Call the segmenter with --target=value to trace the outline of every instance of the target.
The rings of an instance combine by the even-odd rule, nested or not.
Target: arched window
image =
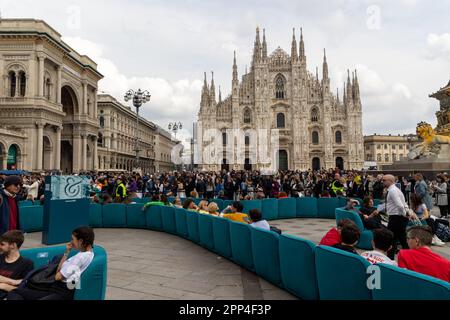
[[[248,109],[245,109],[244,114],[244,123],[251,123],[251,113],[250,109],[246,108]]]
[[[102,127],[103,129],[105,125],[105,121],[103,116],[102,115],[99,119],[101,129]]]
[[[15,97],[16,92],[17,80],[16,75],[14,71],[10,71],[9,73],[10,91],[10,97]]]
[[[389,162],[389,154],[385,154],[385,162]]]
[[[19,71],[20,90],[19,94],[21,97],[25,97],[26,89],[26,77],[25,72],[21,71],[20,73]]]
[[[285,115],[282,113],[278,113],[277,116],[277,128],[285,128]]]
[[[248,146],[250,145],[250,135],[251,134],[247,133],[245,135],[245,145]]]
[[[335,136],[335,143],[338,144],[342,144],[342,135],[341,131],[336,131]]]
[[[313,108],[311,112],[311,121],[314,122],[318,122],[319,120],[319,113],[317,108]]]
[[[227,145],[227,136],[226,132],[223,132],[222,135],[222,143],[224,146]]]
[[[314,145],[318,145],[319,143],[319,133],[317,131],[313,131],[312,134],[312,142]]]
[[[382,155],[381,154],[377,154],[377,161],[380,162],[382,161]]]
[[[284,80],[282,76],[280,75],[276,78],[275,83],[276,99],[284,99],[285,97],[285,89]]]

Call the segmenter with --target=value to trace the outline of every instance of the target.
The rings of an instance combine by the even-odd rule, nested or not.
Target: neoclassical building
[[[36,172],[59,170],[66,174],[90,170],[132,170],[135,157],[135,137],[136,113],[128,107],[122,105],[109,95],[97,95],[98,82],[103,76],[98,72],[96,63],[88,57],[78,53],[61,40],[61,35],[42,20],[26,19],[0,19],[0,169],[21,169]],[[140,163],[144,172],[153,172],[155,168],[155,154],[163,150],[165,156],[176,142],[166,141],[169,134],[163,130],[159,130],[155,124],[140,117]],[[173,168],[171,158],[166,156],[158,161],[158,167]],[[161,133],[163,144],[159,147],[157,138]]]
[[[59,169],[66,173],[97,169],[97,138],[99,126],[97,118],[97,85],[102,76],[97,70],[97,65],[88,57],[79,54],[61,40],[61,35],[43,21],[30,19],[0,19],[0,128],[0,151],[3,168],[17,168],[33,171]]]
[[[298,48],[294,30],[290,55],[279,47],[269,55],[264,30],[261,42],[259,28],[257,30],[250,70],[239,80],[235,53],[233,66],[231,94],[223,100],[220,90],[217,102],[214,78],[209,85],[205,76],[198,118],[198,133],[197,137],[198,153],[197,160],[205,170],[232,169],[264,169],[268,167],[260,148],[261,142],[267,141],[268,149],[267,155],[271,154],[277,169],[297,169],[301,170],[339,167],[347,169],[362,169],[364,162],[364,148],[362,128],[362,109],[358,79],[356,71],[348,75],[344,88],[342,100],[331,91],[327,59],[324,51],[321,80],[317,67],[315,75],[308,71],[304,40],[302,33]],[[237,148],[240,132],[245,136],[244,150]],[[221,134],[211,137],[204,132],[216,128]],[[267,133],[264,138],[259,134],[250,134],[256,130]],[[274,142],[271,138],[276,131],[280,138]],[[211,151],[211,145],[222,146]],[[213,162],[210,155],[215,155]]]

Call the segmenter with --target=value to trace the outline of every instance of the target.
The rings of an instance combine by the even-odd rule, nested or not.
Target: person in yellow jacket
[[[127,197],[127,193],[126,188],[121,178],[118,178],[116,179],[117,185],[115,192],[115,199],[120,199],[118,200],[122,201]]]
[[[224,218],[232,220],[232,221],[244,223],[249,224],[250,220],[247,214],[242,213],[243,209],[243,206],[241,202],[237,201],[236,201],[230,206],[229,206],[223,210],[220,216]]]

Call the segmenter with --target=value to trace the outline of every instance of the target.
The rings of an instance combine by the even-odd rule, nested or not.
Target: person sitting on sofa
[[[372,230],[383,228],[384,228],[380,214],[374,206],[374,202],[372,198],[371,197],[367,197],[363,200],[363,204],[359,210],[359,215],[362,221],[365,228],[365,229]]]
[[[198,206],[198,212],[204,214],[209,214],[208,206],[208,202],[207,200],[204,200],[200,201],[200,202]]]
[[[183,204],[183,208],[190,211],[197,211],[198,209],[197,205],[195,203],[192,198],[186,198]]]
[[[359,213],[357,208],[355,207],[359,205],[359,203],[358,201],[354,199],[348,198],[347,201],[347,203],[344,209],[348,211],[352,211],[358,213]]]
[[[319,245],[328,246],[333,246],[337,244],[341,243],[341,231],[343,227],[343,226],[348,224],[353,225],[356,227],[356,225],[352,220],[348,219],[344,219],[339,222],[337,227],[334,227],[328,231],[322,239]]]
[[[150,206],[164,206],[164,203],[160,200],[160,196],[157,194],[156,194],[152,196],[151,201],[147,203],[143,206],[142,211],[146,211]]]
[[[19,250],[24,241],[24,236],[22,232],[18,230],[11,230],[0,236],[0,300],[3,300],[10,291],[17,289],[21,282],[29,272],[33,270],[33,263],[31,260],[21,257]]]
[[[73,300],[75,292],[75,284],[79,282],[82,274],[88,267],[94,259],[93,245],[95,237],[93,229],[89,227],[79,227],[72,232],[72,241],[66,245],[66,250],[56,269],[56,273],[54,277],[54,283],[44,289],[35,287],[30,284],[30,280],[24,285],[8,293],[7,300]],[[68,257],[73,248],[80,252],[68,259]]]
[[[247,223],[249,222],[249,218],[247,214],[242,213],[244,207],[243,207],[242,203],[238,201],[234,201],[232,205],[224,209],[221,214],[221,217],[234,221],[238,222]]]
[[[407,240],[409,249],[401,250],[398,255],[398,266],[413,271],[437,278],[450,283],[450,261],[443,257],[433,252],[430,247],[432,243],[433,235],[431,228],[428,226],[413,226],[407,230]]]
[[[392,249],[393,237],[393,232],[385,228],[373,230],[373,236],[372,245],[375,250],[369,251],[364,252],[360,255],[372,264],[381,263],[392,265],[396,265],[398,264],[387,256],[387,252]]]
[[[250,221],[251,223],[249,224],[253,227],[263,229],[269,231],[271,230],[269,223],[264,219],[262,219],[262,215],[260,210],[258,209],[253,209],[249,211]]]
[[[209,214],[215,216],[219,216],[219,208],[217,204],[218,203],[212,202],[208,204],[208,210]]]
[[[333,245],[333,247],[342,250],[346,251],[351,253],[358,254],[354,247],[355,247],[358,242],[360,238],[360,231],[356,225],[348,224],[347,224],[342,227],[341,234],[341,242],[337,244]]]

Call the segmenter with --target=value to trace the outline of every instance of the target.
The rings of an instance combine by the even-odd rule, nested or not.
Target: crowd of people
[[[170,206],[220,217],[247,224],[253,227],[282,233],[279,229],[270,226],[258,209],[251,209],[248,214],[243,213],[243,200],[296,197],[347,197],[346,210],[353,211],[359,215],[365,228],[373,232],[373,250],[361,253],[362,257],[373,263],[387,263],[435,277],[450,282],[450,261],[431,250],[430,245],[443,245],[445,241],[450,241],[450,228],[448,218],[449,175],[442,173],[433,180],[427,180],[419,173],[407,178],[381,174],[376,176],[362,172],[334,170],[312,172],[282,171],[272,176],[262,175],[257,171],[221,172],[170,172],[152,175],[85,173],[91,180],[91,201],[98,203],[132,203],[138,198],[147,197],[151,199],[143,207],[143,212],[153,206]],[[19,251],[24,239],[20,227],[18,201],[25,200],[44,202],[45,176],[18,177],[14,176],[0,177],[0,257],[0,299],[73,299],[73,292],[62,289],[70,276],[65,272],[71,262],[85,270],[93,257],[92,248],[94,237],[92,229],[86,228],[74,231],[72,243],[68,245],[66,254],[54,264],[56,286],[45,294],[38,288],[34,287],[30,281],[22,282],[34,270],[31,262],[21,258]],[[347,219],[339,222],[337,228],[332,228],[323,238],[319,245],[331,246],[358,255],[356,248],[362,232],[353,221]],[[221,211],[214,199],[233,200],[232,204]],[[81,250],[74,258],[67,259],[72,247]],[[435,204],[439,209],[439,218],[432,209]],[[381,200],[379,205],[374,207],[374,199]],[[193,198],[202,199],[197,205]],[[363,199],[362,205],[355,198]]]

